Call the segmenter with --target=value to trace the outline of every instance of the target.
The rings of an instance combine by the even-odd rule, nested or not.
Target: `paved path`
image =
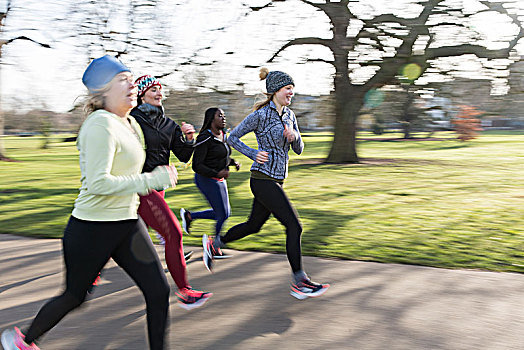
[[[450,270],[403,265],[369,263],[304,257],[305,268],[315,279],[333,284],[330,290],[320,298],[299,301],[289,295],[289,269],[285,255],[230,251],[235,258],[218,262],[214,274],[208,273],[201,261],[201,253],[198,249],[187,267],[193,287],[213,291],[214,295],[204,307],[190,311],[177,307],[173,295],[170,312],[169,349],[451,349],[524,349],[524,276],[519,274]],[[82,349],[146,349],[144,302],[139,291],[125,274],[112,261],[105,270],[102,282],[91,299],[78,311],[69,315],[42,339],[40,345],[43,350]],[[59,292],[63,278],[60,241],[24,238],[0,234],[0,330],[16,324],[26,326],[44,302]]]

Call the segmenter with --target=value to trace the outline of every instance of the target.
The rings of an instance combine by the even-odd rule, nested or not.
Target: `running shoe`
[[[2,333],[1,338],[1,343],[4,349],[5,350],[41,350],[33,342],[30,346],[24,342],[25,337],[17,326],[12,329],[7,329]]]
[[[175,293],[177,297],[178,301],[178,305],[182,308],[189,310],[202,306],[213,294],[209,292],[198,291],[191,288],[182,288]]]
[[[159,233],[156,231],[154,231],[157,238],[159,242],[159,244],[165,246],[165,240],[163,236]]]
[[[93,294],[94,292],[95,287],[97,286],[100,281],[101,277],[101,273],[99,271],[98,275],[95,280],[89,287],[87,291],[88,294]]]
[[[180,211],[180,215],[182,222],[182,227],[185,233],[189,235],[190,233],[190,228],[192,220],[190,214],[191,213],[183,208],[181,208]]]
[[[205,233],[202,237],[203,253],[203,261],[207,269],[212,273],[213,263],[212,246],[212,242]]]
[[[213,259],[226,259],[231,257],[231,255],[228,255],[224,253],[221,249],[223,245],[219,239],[214,239],[208,238],[212,241],[211,242],[210,250],[213,257]]]
[[[191,249],[190,251],[184,252],[184,256],[185,260],[186,261],[190,260],[191,256],[192,258],[193,252]]]
[[[295,282],[291,284],[291,289],[290,294],[296,298],[301,300],[305,299],[309,297],[318,297],[326,292],[330,285],[328,284],[322,284],[316,283],[312,281],[307,277],[299,282]]]

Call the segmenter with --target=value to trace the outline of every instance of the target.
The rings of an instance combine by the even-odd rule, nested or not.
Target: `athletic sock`
[[[295,283],[297,283],[303,280],[308,278],[306,274],[303,270],[299,270],[295,272],[294,271],[293,276]]]
[[[221,237],[219,233],[218,235],[216,235],[214,240],[213,245],[215,248],[222,248],[226,245],[222,242]]]

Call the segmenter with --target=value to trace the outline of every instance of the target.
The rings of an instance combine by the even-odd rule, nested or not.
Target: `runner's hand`
[[[287,124],[286,126],[285,124],[283,134],[285,138],[286,138],[289,143],[293,142],[295,139],[295,134],[293,130],[288,128]]]
[[[224,169],[222,170],[217,173],[217,177],[219,178],[223,178],[227,179],[229,176],[229,171],[228,169]]]
[[[171,166],[165,166],[166,169],[169,175],[169,176],[171,183],[171,187],[175,187],[177,183],[178,179],[178,173],[175,166],[173,165],[169,165]]]
[[[263,164],[268,161],[268,152],[262,151],[258,151],[255,161],[260,164]]]
[[[191,124],[187,124],[189,123],[182,122],[181,127],[181,129],[183,133],[187,140],[193,140],[195,131],[194,126]]]

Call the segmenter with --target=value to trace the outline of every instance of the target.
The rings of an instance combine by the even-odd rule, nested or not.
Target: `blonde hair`
[[[275,93],[265,93],[263,94],[267,97],[265,99],[256,101],[255,102],[253,106],[252,111],[255,111],[260,109],[264,107],[270,103],[273,98],[273,95],[274,97]]]
[[[255,101],[255,102],[252,109],[254,111],[258,110],[269,104],[273,98],[273,97],[275,93],[269,93],[265,92],[264,94],[266,97],[266,99],[260,101]],[[260,70],[259,74],[260,80],[262,80],[266,79],[266,78],[269,73],[269,72],[268,68],[264,67],[263,66]]]
[[[93,92],[89,92],[86,102],[84,104],[83,110],[86,117],[93,112],[100,109],[104,109],[106,100],[105,93],[108,92],[111,87],[112,80],[99,89]]]

